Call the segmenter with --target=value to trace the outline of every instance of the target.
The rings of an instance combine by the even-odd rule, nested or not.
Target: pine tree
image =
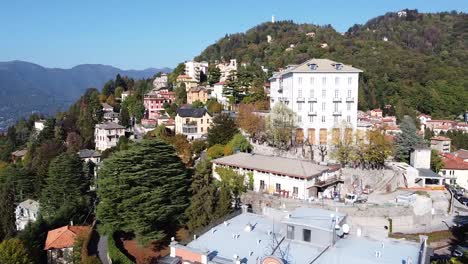
[[[28,253],[20,239],[8,239],[0,243],[0,263],[7,264],[31,264],[33,263],[30,258]]]
[[[411,149],[419,147],[423,147],[425,144],[423,138],[418,135],[416,127],[411,117],[405,116],[402,121],[400,125],[401,133],[398,134],[395,141],[395,155],[396,159],[400,161],[409,162],[409,158]]]
[[[14,195],[12,187],[7,184],[3,184],[5,185],[0,186],[0,240],[14,236],[15,230],[15,217],[14,212],[15,208],[14,201]]]
[[[89,183],[86,179],[83,172],[83,164],[77,154],[73,153],[63,153],[53,160],[50,165],[45,185],[41,193],[40,201],[41,213],[45,218],[54,220],[57,219],[62,219],[66,222],[73,219],[78,221],[83,219],[81,218],[87,211],[89,203],[89,197],[85,194],[89,188]]]
[[[190,200],[190,204],[186,211],[186,214],[188,218],[188,227],[191,232],[201,229],[212,221],[214,217],[214,213],[216,198],[216,187],[213,182],[211,164],[208,160],[203,160],[197,164],[195,172],[192,178],[191,190],[192,196]]]
[[[99,173],[98,184],[98,197],[100,201],[97,211],[98,218],[111,230],[129,232],[134,233],[140,242],[145,243],[164,238],[169,230],[177,226],[177,221],[188,205],[188,189],[189,181],[186,170],[181,161],[177,156],[173,147],[158,139],[146,140],[132,146],[127,150],[117,152],[104,161]]]
[[[208,132],[208,146],[212,146],[216,144],[221,144],[223,145],[228,143],[239,131],[233,119],[229,115],[225,114],[221,114],[214,117],[212,126]]]
[[[219,218],[223,217],[228,214],[232,212],[232,198],[231,193],[228,186],[224,184],[223,184],[219,187],[217,197],[218,197],[217,202],[215,213],[216,217]]]

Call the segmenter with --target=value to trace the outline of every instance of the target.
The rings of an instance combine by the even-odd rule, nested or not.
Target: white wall
[[[358,93],[359,73],[290,73],[284,75],[282,81],[283,93],[278,92],[281,82],[277,79],[272,80],[270,95],[271,99],[270,104],[272,108],[281,98],[288,98],[287,105],[297,114],[298,118],[297,123],[298,127],[303,128],[305,137],[307,137],[307,128],[316,128],[316,142],[318,142],[320,129],[325,127],[328,131],[328,136],[330,141],[332,128],[342,128],[345,122],[345,126],[355,130],[357,126],[357,105]],[[341,98],[340,102],[334,102],[336,90],[338,93],[338,98]],[[335,109],[342,114],[334,116]],[[311,119],[309,112],[317,113]],[[353,101],[347,103],[347,98],[352,98]],[[315,101],[309,101],[309,98],[315,98]],[[322,121],[322,116],[325,116],[325,122]],[[324,102],[325,108],[321,109]],[[325,77],[325,83],[322,81]],[[337,103],[337,109],[334,108]],[[338,83],[334,82],[338,79]],[[302,101],[298,101],[301,97]],[[348,82],[349,77],[351,82]]]
[[[120,137],[125,135],[125,133],[124,129],[108,129],[110,130],[95,128],[95,140],[96,150],[103,151],[109,148],[116,146],[119,138]]]

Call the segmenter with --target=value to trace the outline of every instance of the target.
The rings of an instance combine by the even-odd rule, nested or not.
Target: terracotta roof
[[[468,170],[468,162],[464,162],[463,159],[464,158],[461,158],[449,153],[444,153],[446,154],[443,154],[442,160],[444,164],[444,169],[466,170]]]
[[[440,141],[451,141],[451,139],[447,137],[441,136],[434,136],[436,137],[432,137],[431,140]]]
[[[44,250],[66,248],[73,247],[76,238],[81,235],[86,235],[89,231],[91,227],[85,226],[70,226],[68,225],[63,227],[52,230],[48,232]]]
[[[456,124],[456,121],[450,120],[429,120],[426,122],[435,123],[449,123]]]

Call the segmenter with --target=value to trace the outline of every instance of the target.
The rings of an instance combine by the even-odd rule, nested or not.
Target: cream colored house
[[[187,103],[190,104],[191,104],[196,101],[199,101],[205,104],[208,99],[210,94],[208,89],[204,87],[200,86],[199,87],[191,88],[187,93]]]
[[[198,84],[198,82],[194,79],[187,75],[179,75],[177,78],[177,83],[179,84],[184,83],[185,85],[186,91],[188,91],[192,88],[196,87]]]
[[[175,120],[175,130],[176,134],[182,134],[186,135],[189,140],[197,139],[207,134],[208,131],[212,122],[212,117],[205,108],[181,108],[177,110],[177,114]]]

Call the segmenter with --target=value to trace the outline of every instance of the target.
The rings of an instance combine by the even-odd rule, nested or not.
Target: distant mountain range
[[[65,110],[88,88],[92,87],[100,89],[106,81],[113,79],[118,74],[136,79],[151,78],[156,72],[170,72],[171,68],[150,68],[142,70],[123,70],[112,66],[97,64],[86,64],[78,65],[70,69],[50,68],[43,67],[39,65],[22,61],[10,61],[8,62],[0,62],[0,130],[5,128],[19,118],[30,114],[34,112],[38,112],[46,114],[52,114],[59,110]]]

